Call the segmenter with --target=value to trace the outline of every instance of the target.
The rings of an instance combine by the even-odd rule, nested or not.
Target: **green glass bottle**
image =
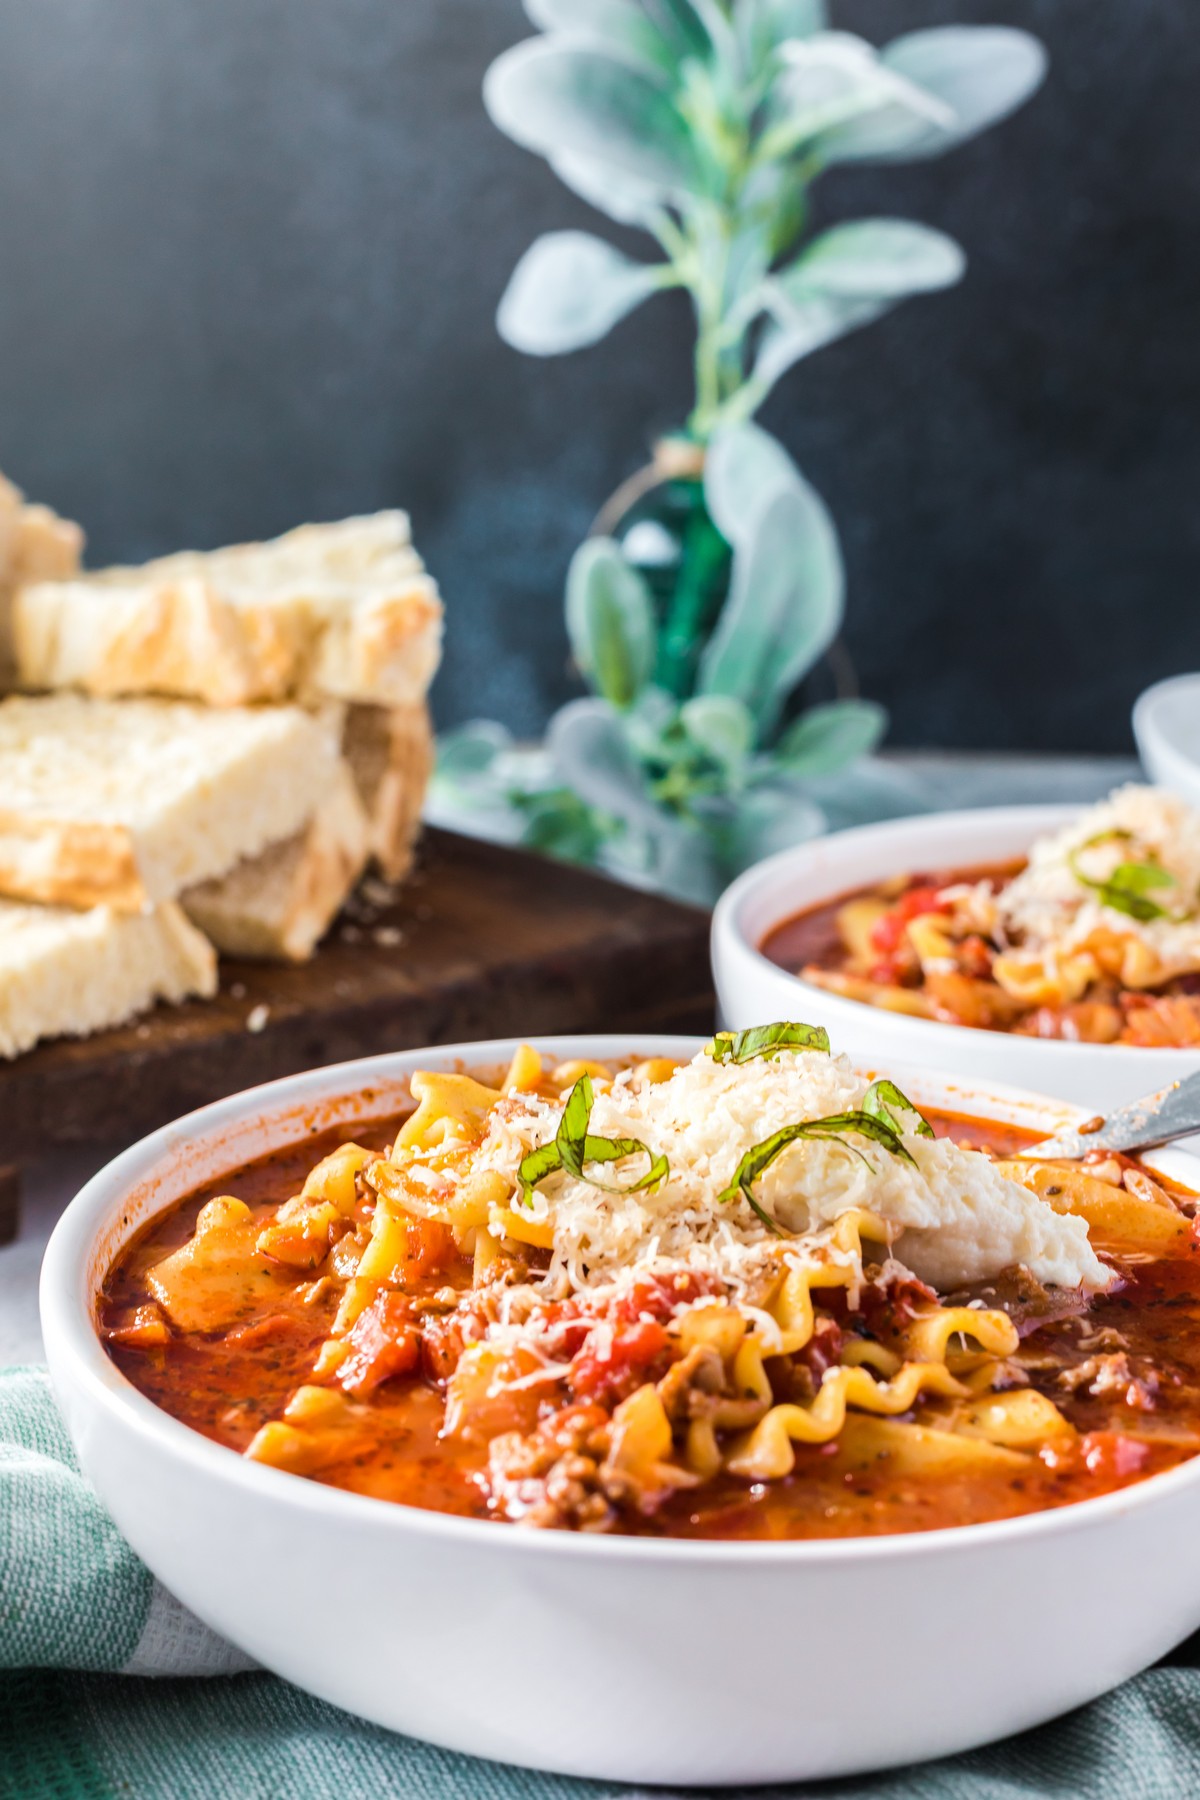
[[[703,484],[704,447],[683,434],[666,437],[655,446],[654,461],[620,488],[602,512],[596,526],[619,541],[630,564],[642,575],[654,599],[658,621],[658,641],[655,682],[680,701],[692,695],[700,656],[728,593],[732,556],[730,546],[713,523],[705,504]]]

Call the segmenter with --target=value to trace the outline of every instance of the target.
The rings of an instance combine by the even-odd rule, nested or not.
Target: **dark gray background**
[[[491,713],[528,732],[572,689],[561,632],[560,590],[567,559],[599,503],[688,406],[689,334],[683,303],[660,297],[595,350],[548,363],[519,357],[496,339],[492,313],[513,262],[539,229],[602,222],[489,125],[478,97],[487,61],[528,31],[516,0],[0,0],[0,465],[26,488],[86,523],[94,562],[273,533],[303,519],[403,503],[449,603],[449,647],[435,697],[441,723]],[[925,219],[960,237],[971,258],[965,284],[902,310],[795,369],[764,414],[832,505],[849,566],[849,642],[865,691],[892,708],[895,743],[1117,750],[1128,746],[1128,704],[1144,682],[1200,663],[1200,29],[1193,0],[835,0],[835,22],[878,39],[944,20],[1021,23],[1046,39],[1054,62],[1047,87],[1014,120],[936,164],[831,175],[818,190],[825,217],[885,212]]]

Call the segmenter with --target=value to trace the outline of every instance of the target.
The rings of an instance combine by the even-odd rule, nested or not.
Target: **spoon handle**
[[[1028,1153],[1035,1157],[1077,1158],[1091,1151],[1117,1151],[1129,1153],[1156,1147],[1173,1140],[1200,1131],[1200,1074],[1198,1070],[1152,1095],[1131,1103],[1109,1115],[1101,1127],[1091,1132],[1067,1131],[1032,1147]]]

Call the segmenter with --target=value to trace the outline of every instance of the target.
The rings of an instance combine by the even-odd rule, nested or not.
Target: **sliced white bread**
[[[434,747],[429,711],[423,702],[404,707],[388,708],[357,706],[348,707],[342,745],[368,816],[370,852],[388,880],[399,881],[411,866],[427,784],[433,763]]]
[[[96,695],[165,694],[226,706],[262,701],[341,699],[405,705],[424,698],[440,657],[442,610],[436,586],[413,548],[406,514],[394,511],[327,524],[303,526],[272,541],[168,556],[139,567],[107,569],[68,581],[34,583],[18,592],[13,606],[13,648],[19,685],[31,689],[77,688]]]
[[[65,579],[78,571],[85,540],[82,528],[74,522],[62,517],[47,506],[35,503],[24,503],[20,511],[10,555],[9,580],[17,587],[41,581]]]
[[[178,1001],[191,996],[212,996],[217,986],[216,956],[205,937],[189,923],[178,906],[170,903],[145,913],[124,916],[103,908],[80,911],[0,901],[0,1057],[13,1058],[43,1038],[61,1035],[81,1036],[123,1022],[161,1000]]]
[[[185,891],[181,901],[189,915],[223,954],[273,960],[306,961],[346,900],[370,855],[389,879],[400,880],[411,865],[433,753],[433,736],[428,711],[424,703],[402,708],[349,706],[342,741],[344,761],[332,790],[304,829],[288,840],[236,865],[225,875]]]
[[[235,866],[227,874],[187,890],[181,898],[185,912],[223,954],[256,959],[306,961],[331,924],[365,866],[368,853],[368,822],[351,774],[343,762],[329,792],[306,827],[296,835]]]
[[[20,490],[4,476],[0,474],[0,579],[8,580],[23,502],[23,496]]]
[[[171,898],[300,830],[323,799],[335,777],[342,720],[338,707],[312,713],[295,706],[222,710],[163,700],[96,701],[75,693],[37,697],[13,696],[0,703],[0,894],[57,905],[107,905],[128,912]]]
[[[67,578],[78,571],[84,540],[82,529],[44,505],[26,503],[20,490],[0,474],[0,688],[8,688],[15,678],[12,613],[15,592],[24,584]]]

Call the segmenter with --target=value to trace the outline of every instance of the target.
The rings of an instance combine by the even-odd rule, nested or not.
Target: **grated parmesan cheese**
[[[893,1253],[907,1269],[941,1290],[986,1277],[1019,1262],[1046,1284],[1104,1288],[1111,1277],[1091,1248],[1083,1220],[1058,1213],[1029,1190],[1005,1178],[987,1157],[945,1140],[904,1135],[912,1164],[866,1139],[796,1141],[781,1154],[755,1185],[755,1197],[789,1235],[774,1235],[743,1198],[719,1202],[744,1153],[786,1125],[859,1108],[868,1085],[843,1056],[788,1051],[741,1065],[718,1064],[704,1051],[665,1081],[650,1084],[625,1073],[595,1099],[590,1128],[595,1135],[637,1138],[669,1159],[670,1175],[656,1191],[629,1191],[628,1184],[645,1170],[644,1156],[603,1167],[601,1178],[626,1190],[612,1193],[562,1172],[543,1180],[526,1204],[519,1199],[518,1167],[525,1154],[555,1137],[562,1105],[524,1094],[512,1094],[492,1109],[486,1136],[470,1167],[497,1171],[510,1183],[513,1204],[553,1227],[553,1248],[545,1288],[556,1293],[592,1293],[653,1275],[687,1270],[716,1276],[748,1311],[781,1261],[798,1266],[843,1255],[827,1242],[829,1228],[848,1211],[864,1209],[886,1221]]]
[[[1141,940],[1153,951],[1160,965],[1159,980],[1200,967],[1200,815],[1172,792],[1130,783],[1082,814],[1060,831],[1034,842],[1026,867],[997,898],[999,917],[1007,936],[1026,950],[1064,954],[1084,944],[1095,931],[1106,931]],[[1098,894],[1081,882],[1070,864],[1074,856],[1092,879],[1104,880],[1123,861],[1154,861],[1175,878],[1175,886],[1155,890],[1153,897],[1170,914],[1185,913],[1190,917],[1139,920],[1103,904]],[[1106,833],[1122,833],[1102,842],[1091,842]]]

